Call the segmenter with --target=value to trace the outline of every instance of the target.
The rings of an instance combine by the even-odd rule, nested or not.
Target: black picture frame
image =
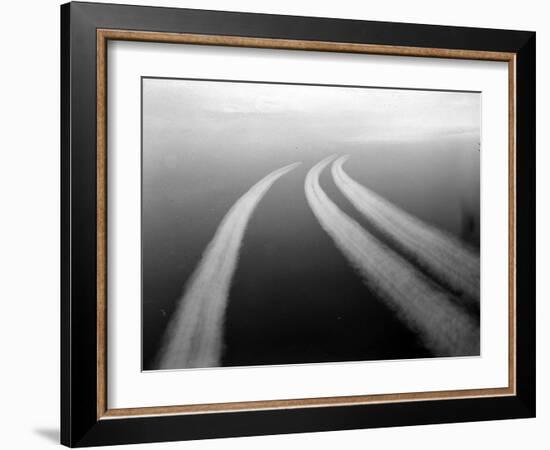
[[[73,447],[321,431],[534,417],[536,408],[535,339],[535,33],[531,32],[259,14],[73,2],[61,6],[61,375],[61,444]],[[96,75],[97,29],[130,30],[342,43],[515,53],[515,113],[516,273],[516,394],[509,396],[397,402],[299,408],[128,417],[114,419],[98,417],[98,396],[97,267],[97,92]]]

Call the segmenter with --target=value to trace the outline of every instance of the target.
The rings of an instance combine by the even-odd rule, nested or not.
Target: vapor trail
[[[257,205],[275,181],[301,163],[295,163],[273,171],[261,180],[240,197],[227,213],[218,227],[214,236],[206,248],[198,265],[186,285],[184,293],[178,304],[169,324],[158,357],[159,369],[166,369],[220,366],[223,342],[223,324],[231,281],[238,262],[240,248],[247,225]]]
[[[444,286],[461,295],[460,301],[479,308],[480,274],[480,264],[479,255],[457,239],[426,223],[397,207],[385,199],[355,181],[347,175],[342,166],[348,157],[342,156],[332,164],[332,173],[335,183],[341,191],[355,207],[369,222],[374,228],[385,236],[398,251],[424,269],[427,273]]]
[[[449,295],[435,286],[409,263],[383,244],[337,207],[328,197],[319,185],[319,176],[322,171],[335,157],[331,156],[318,163],[308,172],[305,182],[305,191],[308,202],[323,229],[328,233],[339,249],[361,276],[366,284],[395,312],[397,316],[408,328],[417,333],[424,344],[435,356],[479,355],[479,325],[467,314],[452,301]]]

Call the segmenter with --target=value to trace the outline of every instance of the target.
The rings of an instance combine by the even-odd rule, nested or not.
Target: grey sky
[[[144,79],[144,97],[148,100],[145,121],[159,132],[177,129],[180,135],[190,133],[216,133],[240,123],[247,125],[247,131],[253,134],[255,128],[261,131],[267,123],[272,131],[298,132],[303,138],[312,137],[325,141],[337,137],[338,141],[367,141],[371,140],[428,138],[452,134],[470,134],[479,135],[480,119],[480,94],[472,93],[377,89],[373,88],[343,88],[339,87],[217,82],[186,80]]]

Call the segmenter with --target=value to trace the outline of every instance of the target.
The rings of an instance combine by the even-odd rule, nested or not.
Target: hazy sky
[[[452,134],[479,134],[480,120],[480,94],[474,93],[397,90],[366,88],[351,88],[251,83],[238,83],[186,80],[144,79],[144,96],[147,100],[144,121],[159,132],[178,129],[178,133],[217,133],[238,123],[247,125],[247,131],[253,134],[255,128],[262,130],[267,122],[271,130],[295,131],[303,138],[313,136],[324,141],[333,139],[353,141],[396,139],[426,138]]]

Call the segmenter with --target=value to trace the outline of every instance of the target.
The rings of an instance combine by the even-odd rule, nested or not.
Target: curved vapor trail
[[[218,227],[214,236],[208,245],[199,263],[187,284],[183,295],[178,304],[166,331],[163,343],[158,356],[158,369],[169,369],[199,367],[211,367],[220,366],[223,342],[223,323],[231,281],[238,262],[239,253],[244,234],[250,218],[259,202],[276,180],[300,164],[294,163],[273,171],[249,189],[229,210]]]
[[[332,173],[335,183],[341,191],[360,213],[404,255],[416,263],[440,283],[453,291],[463,295],[460,300],[467,304],[479,307],[480,275],[480,263],[479,256],[457,239],[424,222],[399,208],[380,196],[355,181],[344,172],[343,165],[348,157],[343,155],[332,164]]]
[[[435,356],[479,355],[479,326],[472,318],[453,302],[448,294],[433,285],[409,263],[379,241],[350,217],[340,210],[336,204],[329,199],[319,184],[319,176],[322,171],[335,157],[331,156],[318,163],[308,172],[305,182],[305,191],[308,202],[323,229],[328,233],[339,249],[361,276],[366,284],[396,313],[399,319],[413,331],[418,333],[423,343]]]

